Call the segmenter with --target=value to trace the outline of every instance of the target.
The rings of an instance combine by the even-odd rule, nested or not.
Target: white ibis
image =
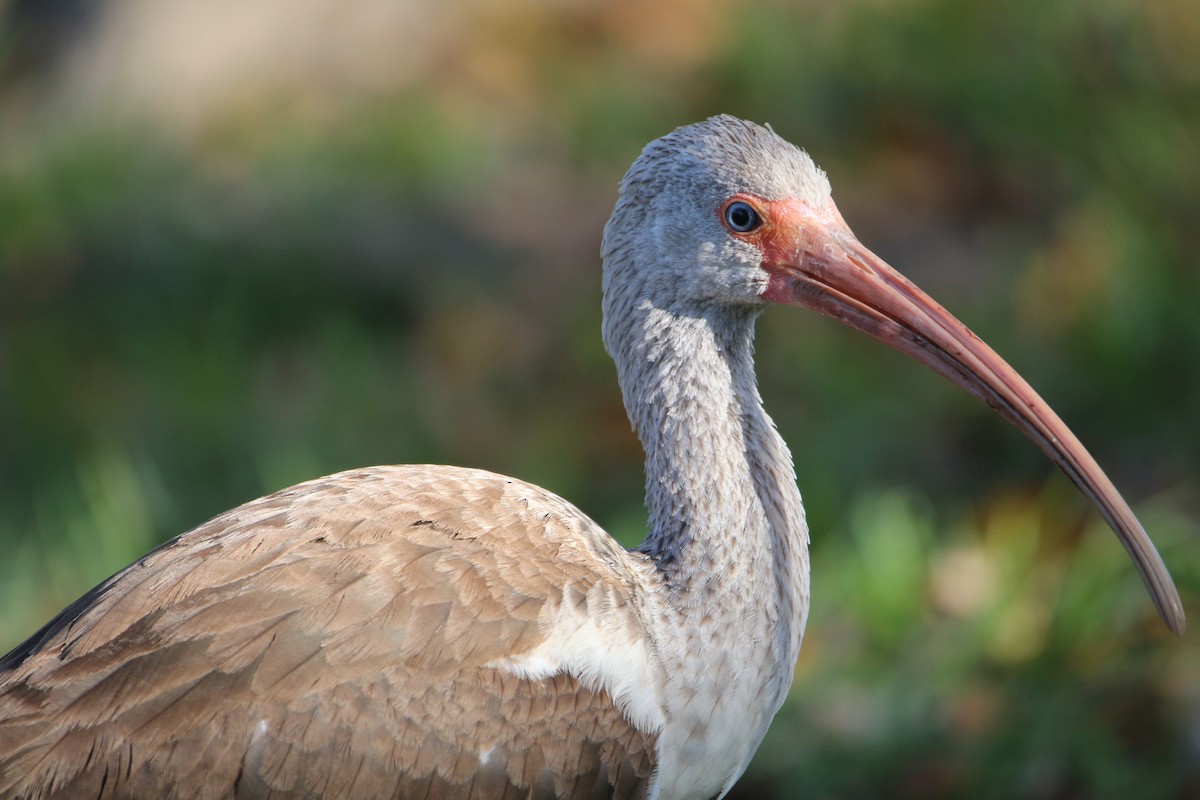
[[[83,596],[0,662],[0,795],[5,797],[710,798],[725,793],[742,774],[788,690],[809,606],[808,530],[788,450],[759,401],[751,355],[755,319],[769,302],[808,307],[846,322],[917,359],[989,404],[1031,438],[1092,499],[1128,549],[1169,629],[1181,634],[1185,617],[1173,582],[1133,513],[1079,442],[1025,382],[967,328],[853,238],[831,199],[828,180],[805,153],[761,127],[723,115],[676,131],[648,145],[626,175],[604,237],[604,341],[616,364],[629,417],[645,449],[649,530],[642,546],[627,552],[573,505],[535,486],[489,473],[446,466],[381,466],[327,476],[247,503],[171,540]]]

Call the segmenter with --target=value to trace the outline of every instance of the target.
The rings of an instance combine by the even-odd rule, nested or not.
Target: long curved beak
[[[832,202],[818,210],[797,199],[772,202],[769,215],[758,241],[770,279],[763,299],[809,308],[845,322],[919,361],[988,404],[1036,444],[1090,498],[1129,552],[1166,626],[1177,635],[1185,632],[1186,620],[1179,594],[1158,552],[1127,503],[1081,443],[1024,379],[971,331],[915,285],[856,240]]]

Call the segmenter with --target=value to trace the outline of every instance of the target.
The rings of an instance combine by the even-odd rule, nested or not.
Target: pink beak
[[[851,232],[831,200],[824,209],[815,209],[800,200],[767,202],[766,223],[750,237],[763,251],[764,266],[772,276],[763,298],[776,302],[802,306],[841,320],[921,362],[988,404],[1042,449],[1092,501],[1120,539],[1133,560],[1165,624],[1176,634],[1182,634],[1187,624],[1180,597],[1162,559],[1128,504],[1076,437],[1021,376],[979,338],[929,296],[861,244]]]

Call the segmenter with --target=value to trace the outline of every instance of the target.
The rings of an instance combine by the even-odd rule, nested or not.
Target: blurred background
[[[568,497],[629,545],[643,534],[642,459],[599,336],[599,238],[620,177],[647,140],[720,111],[767,122],[828,170],[841,211],[862,240],[949,307],[1013,363],[1071,424],[1138,510],[1174,574],[1193,619],[1200,618],[1200,268],[1200,12],[1193,0],[964,3],[947,0],[784,2],[537,0],[424,3],[389,0],[0,0],[0,652],[16,644],[69,601],[158,542],[250,498],[323,473],[374,463],[441,462],[483,467],[531,480]],[[739,798],[1200,798],[1200,636],[1170,637],[1116,540],[1065,478],[990,410],[867,338],[805,312],[771,310],[759,325],[759,369],[766,403],[792,446],[813,532],[814,607],[792,694],[735,794]]]

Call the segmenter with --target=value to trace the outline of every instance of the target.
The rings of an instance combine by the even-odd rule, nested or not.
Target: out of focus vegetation
[[[71,599],[154,544],[230,506],[302,479],[361,464],[435,461],[484,467],[536,481],[570,498],[630,544],[643,529],[641,460],[599,339],[598,239],[620,175],[649,138],[719,111],[769,122],[828,169],[843,213],[862,239],[962,317],[1025,374],[1069,421],[1141,512],[1195,617],[1200,586],[1200,58],[1200,15],[1193,0],[967,3],[943,0],[784,3],[701,0],[423,4],[388,1],[8,0],[0,9],[0,651],[16,643]],[[813,530],[814,607],[793,693],[736,794],[744,798],[1200,798],[1200,643],[1165,633],[1120,546],[1062,476],[997,418],[935,377],[824,319],[776,309],[760,325],[760,369],[765,399],[794,451]]]

